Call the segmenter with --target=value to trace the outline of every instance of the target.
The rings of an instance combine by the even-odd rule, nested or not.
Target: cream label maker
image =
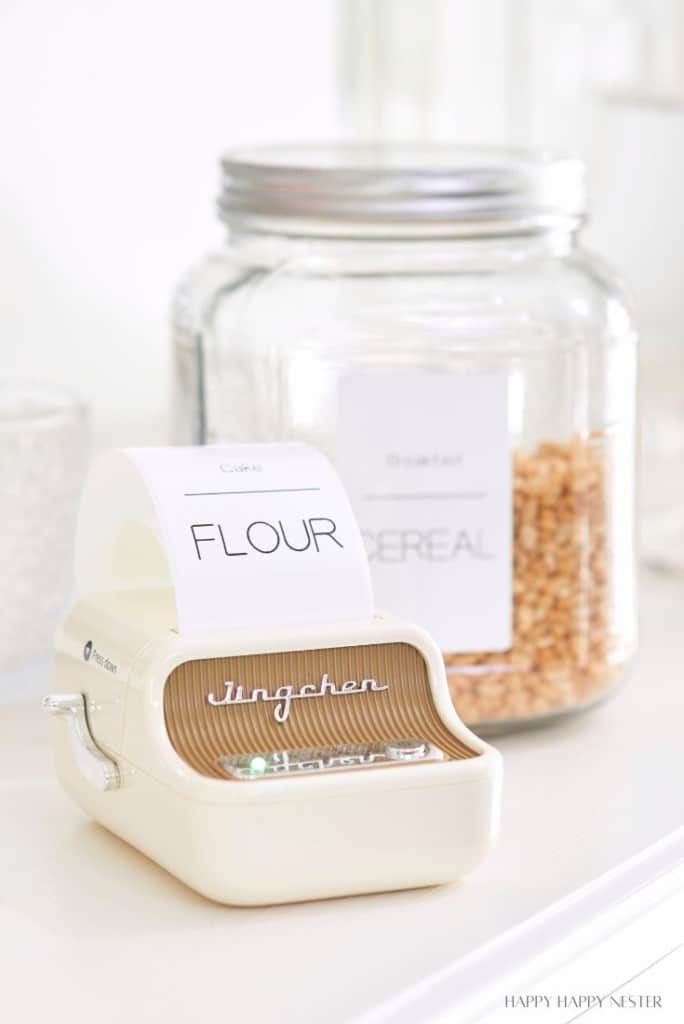
[[[256,445],[215,448],[145,449],[108,453],[94,462],[82,500],[77,537],[77,601],[58,632],[53,692],[44,703],[54,714],[53,736],[58,774],[67,792],[93,817],[196,890],[217,901],[236,904],[265,904],[437,884],[459,879],[485,857],[498,829],[501,767],[499,754],[463,726],[450,703],[440,651],[423,629],[375,612],[363,543],[344,490],[328,461],[305,445]]]

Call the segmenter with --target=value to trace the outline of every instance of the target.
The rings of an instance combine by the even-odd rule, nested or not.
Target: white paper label
[[[339,465],[366,542],[377,606],[425,626],[444,650],[454,652],[499,651],[510,648],[512,637],[512,493],[508,414],[508,384],[506,376],[368,372],[350,374],[340,381],[338,416]]]
[[[133,449],[104,456],[94,465],[82,503],[79,546],[81,590],[154,586],[155,578],[144,579],[143,569],[117,559],[108,571],[97,568],[108,563],[97,556],[129,524],[139,523],[155,532],[160,540],[175,591],[179,631],[259,625],[267,623],[319,622],[369,618],[373,613],[370,577],[362,539],[346,494],[332,465],[312,447],[296,444],[190,448]]]

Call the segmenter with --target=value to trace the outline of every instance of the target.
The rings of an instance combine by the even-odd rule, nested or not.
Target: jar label
[[[340,380],[338,400],[338,465],[362,529],[370,563],[377,607],[423,625],[446,652],[504,651],[512,644],[512,481],[508,410],[508,378],[504,375],[457,375],[430,373],[370,371],[347,374]]]

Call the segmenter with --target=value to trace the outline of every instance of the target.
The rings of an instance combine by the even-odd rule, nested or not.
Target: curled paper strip
[[[297,443],[192,448],[120,449],[100,456],[94,463],[82,498],[77,541],[77,588],[81,596],[99,592],[173,587],[179,632],[270,623],[316,622],[364,619],[373,615],[372,591],[364,545],[346,493],[333,467],[315,448]]]

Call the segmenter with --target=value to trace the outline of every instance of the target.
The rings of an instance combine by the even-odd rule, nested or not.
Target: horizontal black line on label
[[[320,487],[301,487],[297,488],[284,488],[266,489],[219,491],[197,492],[187,492],[183,494],[187,497],[210,496],[250,494],[261,494],[286,493],[320,491]]]
[[[391,501],[414,500],[483,500],[486,496],[486,492],[450,492],[446,493],[408,493],[386,494],[368,494],[364,496],[364,500],[369,501]]]

